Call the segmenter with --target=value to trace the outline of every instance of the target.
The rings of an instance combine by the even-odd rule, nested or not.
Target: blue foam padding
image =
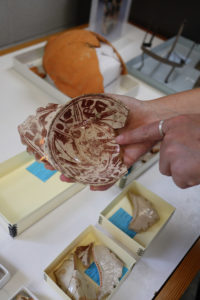
[[[119,280],[121,280],[126,273],[127,273],[128,269],[128,267],[127,269],[124,265],[122,271],[122,275]]]
[[[100,286],[100,284],[99,273],[95,263],[93,262],[89,267],[89,268],[85,270],[85,273],[96,283]],[[119,280],[121,280],[128,270],[127,268],[123,266],[122,273],[122,275]]]
[[[89,268],[85,270],[85,273],[95,282],[99,285],[100,285],[100,282],[99,273],[95,263],[93,262],[89,267]]]
[[[136,235],[136,232],[132,230],[131,231],[128,227],[132,219],[132,216],[127,213],[124,209],[120,208],[109,218],[110,222],[112,223],[132,238]]]
[[[49,170],[44,167],[44,163],[40,162],[42,163],[36,161],[26,168],[29,172],[36,176],[36,177],[44,182],[45,182],[57,172],[56,170]]]

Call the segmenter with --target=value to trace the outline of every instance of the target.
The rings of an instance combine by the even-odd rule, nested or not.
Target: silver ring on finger
[[[163,138],[165,134],[164,135],[163,126],[164,120],[160,120],[158,127],[161,138]]]

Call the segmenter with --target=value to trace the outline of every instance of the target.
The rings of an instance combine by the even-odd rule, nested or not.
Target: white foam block
[[[101,43],[101,47],[97,48],[96,49],[97,56],[99,61],[99,65],[100,71],[104,79],[104,88],[120,76],[122,67],[119,59],[114,51],[111,46],[108,45],[104,43]]]

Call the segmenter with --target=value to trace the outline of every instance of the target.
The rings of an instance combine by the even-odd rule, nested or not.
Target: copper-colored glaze
[[[47,141],[45,145],[45,152],[48,156],[49,161],[53,163],[53,166],[68,178],[73,178],[78,182],[98,186],[102,186],[116,182],[119,178],[127,172],[127,167],[125,166],[121,157],[121,149],[115,140],[115,130],[124,127],[128,114],[128,110],[123,103],[112,97],[104,94],[88,94],[73,99],[67,105],[63,106],[52,121],[49,128],[47,136]]]
[[[45,155],[44,146],[47,133],[50,124],[57,111],[62,107],[62,105],[54,104],[51,103],[44,107],[37,108],[36,115],[30,115],[23,123],[18,126],[18,130],[19,132],[22,144],[26,145],[27,147],[27,152],[28,152],[34,155],[36,159],[44,162],[47,160],[47,156]]]
[[[45,48],[43,59],[43,66],[46,72],[53,81],[57,88],[67,95],[73,98],[80,95],[90,93],[104,93],[103,77],[100,71],[98,59],[95,48],[100,47],[100,41],[111,46],[118,57],[122,65],[122,75],[127,73],[125,64],[117,51],[105,38],[93,32],[79,29],[80,30],[71,30],[61,34],[54,38],[50,39]]]
[[[72,178],[78,182],[95,186],[101,186],[110,185],[114,183],[123,175],[127,172],[127,167],[124,165],[120,146],[115,142],[115,130],[124,127],[128,114],[128,110],[126,106],[118,100],[105,94],[87,94],[73,99],[64,105],[50,104],[44,108],[38,108],[35,116],[29,116],[18,128],[22,143],[27,145],[27,151],[33,154],[38,161],[48,162],[54,168],[62,173],[68,178]]]

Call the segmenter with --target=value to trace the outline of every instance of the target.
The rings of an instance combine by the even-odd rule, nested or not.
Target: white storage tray
[[[42,62],[44,51],[44,46],[32,50],[28,50],[22,54],[18,55],[13,58],[14,67],[16,71],[17,71],[27,79],[31,80],[35,84],[46,92],[57,99],[58,103],[64,103],[71,98],[66,95],[57,89],[53,82],[46,77],[42,78],[30,70],[30,67],[37,66],[39,70],[44,71],[42,66]],[[113,93],[126,95],[136,97],[139,87],[139,83],[135,78],[130,75],[121,75],[119,78],[110,84],[105,88],[105,92],[109,93]]]

